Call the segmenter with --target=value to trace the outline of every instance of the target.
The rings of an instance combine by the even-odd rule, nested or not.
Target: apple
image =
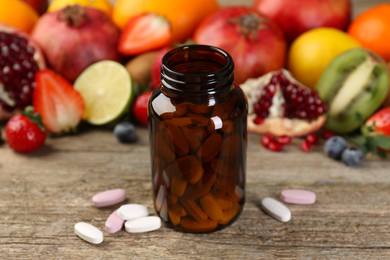
[[[36,10],[39,15],[42,15],[47,9],[49,4],[49,0],[22,0],[25,2],[29,4],[35,10]]]
[[[285,34],[287,41],[290,43],[301,34],[311,29],[319,27],[331,27],[345,31],[351,20],[351,0],[255,0],[253,6],[255,10],[270,17],[282,30]]]

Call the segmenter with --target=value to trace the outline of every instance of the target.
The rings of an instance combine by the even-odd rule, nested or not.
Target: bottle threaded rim
[[[162,60],[161,77],[162,87],[169,92],[177,92],[181,93],[202,95],[207,94],[214,94],[219,91],[232,88],[234,78],[234,63],[232,57],[225,51],[215,46],[201,45],[185,45],[173,49],[164,55]]]

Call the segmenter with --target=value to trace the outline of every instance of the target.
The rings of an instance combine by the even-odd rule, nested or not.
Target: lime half
[[[92,125],[103,125],[111,122],[119,118],[130,107],[133,97],[133,91],[131,79],[129,74],[125,67],[119,63],[113,61],[105,60],[93,64],[86,68],[75,81],[74,88],[80,93],[84,100],[85,106],[85,112],[83,118]]]

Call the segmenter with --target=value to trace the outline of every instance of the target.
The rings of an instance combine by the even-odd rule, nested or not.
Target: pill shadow
[[[279,197],[278,193],[269,192],[267,188],[263,189],[265,190],[259,192],[255,192],[252,190],[247,191],[246,194],[246,203],[254,205],[260,211],[266,214],[266,213],[263,208],[261,203],[262,199],[266,197],[270,197],[278,199]]]

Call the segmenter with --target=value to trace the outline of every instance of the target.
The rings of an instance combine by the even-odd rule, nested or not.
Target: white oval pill
[[[116,233],[121,230],[124,224],[124,220],[123,220],[118,216],[116,211],[112,212],[105,222],[105,229],[108,233],[112,234]]]
[[[126,198],[126,193],[124,189],[110,189],[112,190],[107,190],[96,194],[92,197],[92,201],[95,207],[105,207],[114,205],[124,201]]]
[[[283,222],[288,222],[291,218],[291,212],[285,205],[278,201],[272,198],[267,197],[263,199],[262,198],[261,204],[264,210],[270,215],[276,219]]]
[[[136,218],[148,216],[150,214],[149,213],[146,207],[142,205],[138,204],[125,204],[127,205],[123,205],[116,211],[118,216],[122,219],[124,220],[128,220]]]
[[[313,204],[316,200],[316,194],[313,192],[307,190],[297,189],[286,189],[281,192],[281,198],[284,202],[288,203],[297,204]]]
[[[161,220],[159,217],[155,216],[148,216],[146,217],[142,217],[126,221],[125,224],[125,228],[127,232],[132,233],[137,233],[148,232],[156,230],[160,228],[161,226]]]
[[[96,227],[88,223],[84,222],[79,222],[74,225],[74,229],[77,236],[86,241],[93,244],[99,244],[103,242],[103,233]]]

